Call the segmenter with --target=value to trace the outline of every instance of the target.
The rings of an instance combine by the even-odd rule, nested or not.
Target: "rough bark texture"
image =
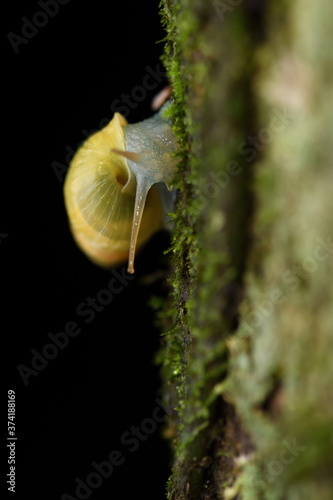
[[[330,397],[333,371],[332,355],[333,309],[333,242],[332,238],[333,190],[332,156],[333,152],[333,5],[330,0],[262,1],[243,1],[165,0],[162,4],[162,14],[167,34],[165,63],[174,89],[173,123],[183,150],[181,167],[176,183],[180,193],[175,215],[175,234],[173,243],[174,271],[170,281],[174,293],[163,320],[168,329],[158,356],[165,382],[164,401],[177,409],[166,430],[174,451],[173,470],[167,487],[169,499],[328,499],[332,496],[333,403]]]

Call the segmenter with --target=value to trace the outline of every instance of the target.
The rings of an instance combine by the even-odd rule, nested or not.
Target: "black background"
[[[120,442],[121,435],[153,414],[160,387],[159,371],[153,361],[159,342],[159,330],[154,324],[154,314],[148,303],[151,296],[166,293],[163,279],[154,279],[167,266],[163,252],[170,240],[166,233],[157,234],[137,259],[135,278],[88,324],[75,312],[78,305],[107,286],[111,272],[96,267],[77,248],[69,232],[62,191],[63,187],[52,167],[55,161],[66,166],[68,151],[75,150],[84,137],[83,130],[92,131],[113,117],[112,102],[142,83],[148,66],[155,69],[163,49],[163,43],[155,43],[165,36],[158,13],[158,2],[82,2],[71,0],[65,5],[59,5],[59,12],[25,44],[19,44],[17,55],[6,36],[10,32],[21,35],[23,24],[22,17],[32,20],[35,13],[42,10],[37,1],[6,3],[6,25],[4,35],[5,57],[3,61],[3,120],[1,182],[1,216],[0,233],[8,235],[0,240],[2,297],[1,301],[2,359],[6,382],[3,394],[4,416],[7,390],[16,390],[16,495],[9,493],[2,477],[6,498],[56,500],[66,493],[75,497],[76,477],[84,480],[93,470],[91,463],[105,461],[112,450],[119,449],[126,460],[88,496],[93,499],[127,499],[141,497],[157,500],[165,497],[165,485],[169,472],[168,446],[161,436],[163,424],[132,452]],[[47,334],[63,331],[68,321],[75,321],[82,330],[38,375],[31,375],[26,386],[16,368],[20,364],[31,366],[32,348],[40,352],[49,341]],[[147,91],[147,97],[128,113],[128,122],[136,122],[151,115],[151,99],[167,82],[159,81],[156,89]],[[2,431],[2,446],[5,450],[7,426],[5,422]],[[146,276],[153,278],[147,285]]]

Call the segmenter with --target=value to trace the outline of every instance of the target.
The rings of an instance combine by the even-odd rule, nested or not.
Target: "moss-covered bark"
[[[333,189],[332,155],[333,143],[333,54],[331,47],[333,28],[333,5],[329,0],[282,2],[276,0],[255,2],[243,1],[211,2],[182,0],[165,0],[162,4],[162,14],[167,33],[165,62],[174,91],[172,118],[183,152],[178,178],[179,198],[175,215],[175,233],[172,247],[174,270],[171,280],[173,295],[164,316],[167,332],[158,356],[165,382],[164,397],[166,404],[176,407],[178,413],[169,423],[168,435],[173,437],[174,461],[168,488],[169,499],[269,499],[330,498],[333,488],[331,475],[333,450],[333,404],[329,396],[332,379],[333,289],[332,285],[333,255],[332,233]]]

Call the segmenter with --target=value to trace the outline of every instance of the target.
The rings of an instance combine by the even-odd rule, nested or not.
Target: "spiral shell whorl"
[[[67,175],[64,188],[65,202],[72,232],[79,246],[91,259],[100,265],[111,266],[127,259],[130,241],[137,183],[135,176],[129,168],[126,159],[116,153],[112,152],[113,149],[125,150],[125,141],[123,129],[127,124],[125,118],[117,112],[113,119],[105,128],[88,138],[78,151],[74,157]],[[156,189],[151,189],[148,195],[137,243],[139,249],[151,236],[155,232],[162,227],[162,207]]]

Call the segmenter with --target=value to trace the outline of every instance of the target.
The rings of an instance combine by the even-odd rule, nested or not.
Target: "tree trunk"
[[[182,150],[182,159],[176,185],[180,192],[174,220],[172,295],[163,315],[166,333],[157,359],[162,365],[165,404],[178,410],[170,419],[166,433],[173,444],[173,470],[168,485],[168,498],[173,500],[224,499],[330,499],[333,490],[332,465],[333,449],[333,400],[330,396],[333,371],[332,355],[333,311],[333,242],[332,238],[333,190],[333,91],[333,3],[329,0],[245,1],[163,0],[162,13],[167,34],[165,62],[173,89],[174,102],[171,115]]]

